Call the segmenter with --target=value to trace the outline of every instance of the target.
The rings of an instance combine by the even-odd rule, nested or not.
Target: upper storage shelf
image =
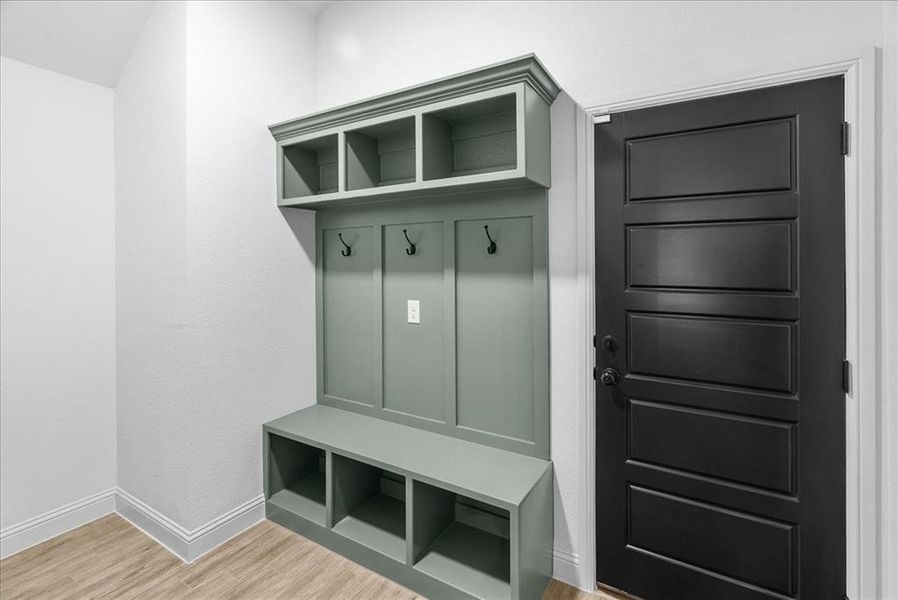
[[[550,186],[550,105],[561,90],[533,54],[513,60],[270,126],[277,143],[277,199],[280,206],[312,208],[434,194],[444,191],[476,190],[521,185]]]

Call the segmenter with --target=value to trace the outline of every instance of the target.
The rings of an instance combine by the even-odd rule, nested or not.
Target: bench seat
[[[431,598],[540,598],[551,577],[553,534],[553,479],[551,462],[450,437],[332,407],[316,404],[263,425],[264,479],[267,517]]]

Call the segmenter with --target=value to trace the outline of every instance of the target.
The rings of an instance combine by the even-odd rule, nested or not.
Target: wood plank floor
[[[189,565],[183,562],[122,518],[112,514],[0,561],[0,600],[35,599],[71,600],[92,599],[269,599],[412,600],[421,597],[407,589],[269,521],[261,522]],[[588,594],[554,580],[543,600],[619,600],[613,596],[599,592]]]

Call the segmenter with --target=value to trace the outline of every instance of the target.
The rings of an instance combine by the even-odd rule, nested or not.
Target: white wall
[[[313,215],[277,209],[275,199],[274,144],[266,125],[313,109],[314,21],[293,4],[274,2],[161,2],[156,5],[116,89],[118,336],[118,480],[120,488],[159,514],[161,520],[183,543],[209,523],[261,495],[261,423],[315,402]]]
[[[107,491],[115,485],[115,327],[113,91],[6,58],[0,58],[0,331],[0,529],[6,530],[66,505]]]
[[[187,155],[188,350],[189,419],[195,429],[191,455],[193,495],[183,525],[194,528],[262,493],[261,423],[315,403],[315,366],[314,213],[276,208],[275,145],[266,126],[313,110],[315,21],[299,8],[286,2],[245,2],[193,2],[188,6],[187,49]]]
[[[117,429],[117,466],[118,486],[176,522],[182,522],[187,514],[192,473],[189,459],[196,439],[189,418],[190,397],[187,388],[186,339],[186,188],[187,166],[186,110],[186,6],[179,2],[160,2],[155,5],[115,89],[116,185]]]
[[[882,292],[881,317],[883,325],[881,366],[883,370],[882,401],[882,476],[884,489],[882,511],[883,518],[882,531],[883,598],[898,598],[898,555],[898,330],[898,233],[898,137],[898,64],[898,2],[888,2],[883,5],[883,31],[892,33],[883,40],[883,95],[880,109],[882,118],[881,195],[882,218],[880,222]]]
[[[727,81],[757,70],[784,70],[821,54],[869,46],[882,40],[882,2],[586,2],[374,2],[335,2],[324,10],[318,20],[318,106],[332,106],[534,51],[563,88],[584,107],[592,100],[648,90],[660,90],[714,77]]]
[[[587,107],[596,101],[689,87],[696,82],[729,81],[760,73],[771,73],[819,63],[832,56],[860,55],[866,47],[894,43],[894,18],[885,18],[890,10],[884,2],[662,2],[526,2],[522,3],[388,2],[337,2],[327,7],[318,19],[317,98],[319,108],[341,104],[534,51],[565,90],[578,103]],[[580,345],[579,328],[570,324],[571,312],[581,298],[570,278],[584,275],[585,265],[576,265],[576,233],[572,228],[571,202],[550,202],[552,357],[552,452],[556,465],[556,570],[563,577],[586,551],[591,536],[578,495],[585,466],[581,464],[578,407],[584,402],[582,391],[570,383],[583,377],[571,352]],[[883,246],[893,249],[885,265],[895,265],[894,240],[898,225],[894,209],[888,209]],[[895,201],[894,167],[883,169],[883,197]],[[568,182],[558,177],[557,154],[571,151],[553,147],[553,197],[559,197],[557,186]],[[898,85],[893,59],[882,84],[889,90]],[[894,344],[898,332],[893,322],[883,331],[884,343]],[[895,145],[894,112],[883,146]],[[886,402],[894,406],[896,385],[893,380]],[[883,302],[895,302],[884,287]],[[892,497],[898,497],[898,491],[892,483]],[[553,115],[553,128],[560,116]]]

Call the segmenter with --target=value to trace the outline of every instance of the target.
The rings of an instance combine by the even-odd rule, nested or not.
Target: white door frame
[[[595,330],[594,192],[593,123],[613,113],[838,75],[844,76],[845,118],[850,128],[849,152],[845,160],[846,292],[846,357],[852,364],[851,390],[846,396],[846,592],[851,600],[880,598],[879,396],[877,231],[878,211],[876,176],[876,108],[878,49],[868,48],[848,56],[839,56],[785,72],[758,75],[727,82],[716,81],[686,88],[593,101],[578,117],[578,171],[579,269],[582,333],[581,348],[580,441],[580,514],[583,518],[579,557],[579,586],[585,589],[594,590],[596,578],[595,491],[595,388],[592,382],[593,355],[592,334]]]

